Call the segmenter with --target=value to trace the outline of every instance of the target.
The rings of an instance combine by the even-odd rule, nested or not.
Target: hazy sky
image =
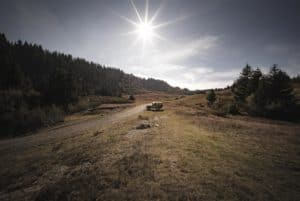
[[[95,1],[59,0],[44,1],[40,0],[1,0],[0,15],[0,32],[4,32],[9,40],[25,40],[40,44],[46,49],[55,50],[102,64],[119,68],[127,72],[143,77],[151,77],[165,80],[172,85],[194,89],[222,87],[232,83],[246,62],[255,67],[259,65],[265,72],[273,63],[277,64],[291,75],[300,73],[300,0],[176,0],[149,0],[149,19],[159,9],[158,14],[153,22],[154,26],[165,22],[165,26],[155,29],[155,33],[160,35],[161,39],[153,38],[152,43],[148,43],[143,47],[142,41],[135,42],[139,34],[127,34],[137,28],[124,19],[128,18],[135,22],[139,21],[134,9],[129,0],[99,0]],[[142,0],[133,1],[141,15],[144,19],[146,1]]]

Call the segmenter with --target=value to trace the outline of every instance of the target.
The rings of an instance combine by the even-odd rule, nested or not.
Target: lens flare
[[[162,3],[151,18],[149,16],[149,4],[148,0],[146,0],[146,3],[144,16],[141,15],[133,1],[134,0],[130,0],[133,9],[136,15],[137,19],[136,21],[134,20],[128,19],[127,17],[121,16],[121,18],[125,20],[135,27],[134,28],[133,30],[127,33],[128,34],[133,34],[137,36],[137,37],[133,44],[134,45],[140,41],[142,42],[143,46],[143,51],[148,44],[153,44],[154,39],[158,39],[163,40],[165,39],[157,33],[156,30],[161,27],[162,24],[155,24],[154,21],[157,17],[162,6]]]
[[[158,33],[157,32],[158,29],[162,28],[177,22],[185,19],[187,17],[180,17],[166,22],[160,23],[155,23],[156,20],[163,6],[162,2],[155,12],[153,14],[150,18],[149,15],[149,0],[146,0],[145,12],[143,16],[140,14],[136,6],[133,1],[134,0],[130,0],[131,5],[137,18],[135,21],[124,16],[119,15],[122,19],[133,25],[134,29],[133,30],[126,33],[124,34],[133,34],[137,36],[135,41],[133,42],[132,46],[135,46],[138,42],[142,42],[142,52],[144,52],[144,50],[148,45],[149,44],[153,45],[155,39],[158,39],[164,41],[168,41]]]

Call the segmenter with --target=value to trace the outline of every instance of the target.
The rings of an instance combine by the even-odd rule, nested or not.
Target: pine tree
[[[260,69],[259,68],[255,68],[257,69],[251,72],[250,80],[249,78],[248,82],[248,95],[249,95],[255,92],[258,87],[260,79],[262,78],[262,73]]]
[[[293,118],[293,115],[297,113],[296,104],[290,77],[286,73],[279,69],[277,65],[273,65],[268,75],[264,76],[259,80],[259,84],[257,89],[254,94],[253,101],[251,108],[255,113],[261,115],[276,118]]]
[[[249,81],[251,78],[252,74],[252,70],[251,66],[247,64],[243,69],[239,77],[234,84],[232,88],[233,94],[234,92],[234,97],[237,102],[245,102],[246,97],[250,95],[249,85]]]

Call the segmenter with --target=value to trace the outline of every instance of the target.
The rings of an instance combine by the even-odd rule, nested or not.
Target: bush
[[[287,106],[279,102],[272,101],[272,102],[266,104],[262,106],[256,104],[252,102],[250,103],[249,108],[249,114],[253,115],[254,116],[259,116],[276,119],[289,120],[297,120],[297,118],[299,118],[300,111],[298,106],[296,104]]]
[[[23,92],[20,90],[8,90],[4,91],[0,91],[0,113],[13,112],[20,109],[21,107],[25,107],[26,103],[24,100],[23,96]]]
[[[212,113],[215,115],[221,117],[226,117],[227,114],[226,113],[224,110],[217,110]]]
[[[56,106],[54,105],[53,105],[50,107],[45,108],[45,117],[46,117],[43,122],[43,126],[50,126],[55,124],[56,123],[64,121],[64,114],[63,110],[62,110]]]
[[[239,114],[239,112],[238,105],[235,103],[228,103],[230,104],[226,105],[226,113],[228,114],[235,115]]]
[[[63,121],[64,117],[64,114],[62,110],[54,105],[42,108],[38,107],[31,110],[29,110],[25,107],[20,108],[18,111],[2,113],[0,116],[0,128],[2,132],[2,136],[15,136],[31,131],[35,130],[44,126],[50,126],[55,124],[55,123]]]
[[[132,95],[130,95],[129,98],[129,100],[134,101],[135,101],[135,97]]]
[[[207,94],[206,98],[208,102],[209,107],[210,106],[213,105],[213,104],[216,100],[216,95],[214,91],[215,90],[210,90]]]
[[[231,102],[229,103],[225,103],[220,105],[220,102],[219,105],[215,105],[215,109],[216,109],[214,113],[214,114],[218,116],[225,117],[225,116],[230,114],[231,115],[235,115],[239,114],[239,111],[238,106],[235,102]]]
[[[90,104],[89,105],[89,101],[85,99],[81,99],[83,100],[80,100],[76,103],[71,104],[73,103],[71,103],[69,104],[67,110],[69,111],[67,112],[73,113],[82,111],[88,109]]]

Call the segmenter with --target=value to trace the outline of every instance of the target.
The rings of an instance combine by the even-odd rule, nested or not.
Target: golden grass
[[[12,147],[2,147],[0,158],[4,163],[0,164],[1,189],[0,196],[1,200],[99,200],[229,200],[299,200],[300,160],[299,134],[300,126],[297,124],[246,117],[230,117],[224,118],[212,115],[210,108],[198,106],[205,103],[205,95],[196,95],[182,98],[170,97],[165,99],[165,110],[161,112],[154,112],[146,111],[141,114],[128,117],[125,121],[108,125],[96,130],[87,130],[80,135],[74,136],[48,144],[34,145],[25,149],[16,149]],[[156,126],[142,130],[136,130],[135,126],[141,121],[147,121]],[[146,102],[148,98],[141,100]]]

